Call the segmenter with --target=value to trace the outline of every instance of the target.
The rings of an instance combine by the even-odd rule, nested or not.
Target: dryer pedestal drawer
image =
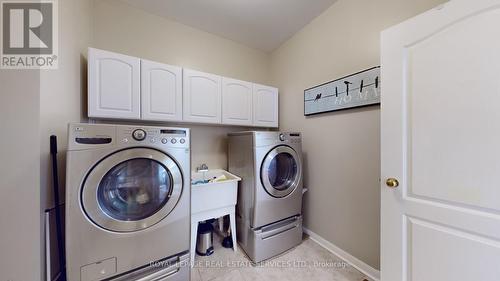
[[[109,281],[185,281],[190,279],[190,273],[189,254],[187,251],[185,254],[160,261],[151,263],[150,265],[132,272],[120,276],[115,278],[110,279]]]
[[[271,258],[288,250],[300,244],[302,240],[302,216],[296,216],[263,227],[258,229],[250,229],[249,234],[248,246],[245,250],[253,262],[259,262]]]

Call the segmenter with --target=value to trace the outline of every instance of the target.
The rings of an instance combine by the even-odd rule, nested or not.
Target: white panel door
[[[229,78],[223,77],[222,80],[222,124],[239,125],[246,125],[251,126],[253,118],[252,106],[253,100],[253,85],[252,83]]]
[[[141,114],[143,120],[172,121],[182,121],[182,68],[178,67],[145,60],[141,60]]]
[[[500,281],[500,48],[500,0],[454,0],[382,33],[382,113],[381,276],[381,281]],[[393,179],[399,181],[399,186],[390,188],[397,183]]]
[[[184,121],[190,122],[211,123],[221,123],[221,77],[216,75],[192,70],[188,69],[184,69],[183,74],[183,111]]]
[[[266,86],[257,84],[253,84],[253,123],[255,126],[268,127],[278,127],[278,89],[273,87]]]
[[[88,59],[88,117],[132,119],[140,119],[140,59],[133,57],[97,49],[89,48]]]

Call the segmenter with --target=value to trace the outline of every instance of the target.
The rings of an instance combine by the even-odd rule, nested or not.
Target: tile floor
[[[214,234],[214,244],[215,252],[211,256],[205,257],[196,255],[194,268],[191,271],[191,281],[261,281],[270,280],[275,281],[284,280],[297,281],[301,280],[310,281],[358,281],[369,280],[367,277],[310,239],[309,237],[305,236],[301,245],[277,257],[257,266],[251,264],[243,251],[239,247],[236,253],[231,249],[226,249],[221,246],[221,237]]]

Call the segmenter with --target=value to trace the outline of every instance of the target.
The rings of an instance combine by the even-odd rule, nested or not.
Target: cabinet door
[[[273,87],[266,86],[257,84],[253,84],[253,123],[255,126],[268,127],[278,127],[278,89]]]
[[[183,111],[184,121],[190,122],[211,123],[221,123],[221,77],[216,75],[201,72],[187,69],[184,69],[183,74],[183,83],[184,87],[183,102]]]
[[[141,60],[141,115],[143,120],[174,121],[182,121],[182,68],[178,67],[154,62],[145,60]]]
[[[222,124],[239,125],[252,125],[253,115],[252,109],[253,97],[252,99],[253,91],[253,83],[222,77]]]
[[[97,49],[89,48],[88,61],[88,117],[114,118],[129,119],[140,119],[140,59],[133,57]]]

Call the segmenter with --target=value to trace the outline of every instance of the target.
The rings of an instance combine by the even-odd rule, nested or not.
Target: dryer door
[[[176,163],[166,154],[153,149],[143,148],[130,148],[113,153],[96,164],[89,172],[83,184],[81,192],[81,199],[83,210],[90,220],[100,227],[111,231],[122,232],[131,232],[141,230],[151,226],[159,222],[169,214],[175,207],[182,193],[183,183],[181,171]]]
[[[271,196],[280,198],[288,195],[293,192],[300,182],[301,176],[301,166],[299,157],[295,151],[291,147],[282,145],[276,147],[269,152],[264,159],[261,168],[261,180],[265,189]]]

